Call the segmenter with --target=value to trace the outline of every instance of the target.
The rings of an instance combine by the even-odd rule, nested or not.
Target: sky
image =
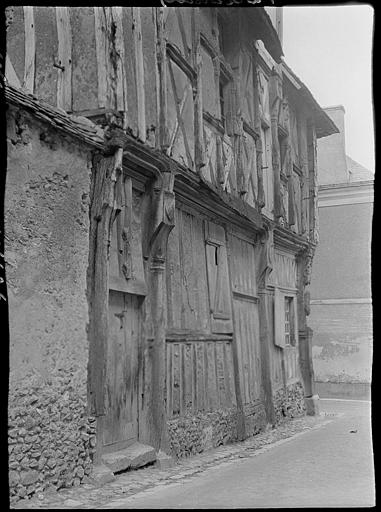
[[[283,49],[285,61],[308,88],[321,106],[343,105],[345,109],[345,124],[346,154],[374,173],[374,133],[372,91],[372,48],[373,26],[373,7],[363,4],[344,4],[336,6],[291,6],[283,8]]]

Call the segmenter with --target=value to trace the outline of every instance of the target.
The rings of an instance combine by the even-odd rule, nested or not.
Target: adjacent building
[[[9,456],[11,494],[15,500],[50,486],[57,488],[79,484],[86,475],[112,474],[167,455],[182,457],[252,435],[290,416],[316,412],[312,358],[311,330],[308,326],[310,269],[317,241],[317,140],[337,132],[337,127],[282,58],[280,14],[274,16],[275,26],[264,8],[8,7],[6,86],[8,129],[8,163],[5,205],[5,251],[10,323]]]
[[[311,284],[311,307],[310,324],[314,331],[313,344],[313,363],[318,393],[323,396],[342,396],[362,398],[369,398],[371,378],[373,333],[372,325],[371,274],[371,244],[373,201],[373,186],[374,174],[346,155],[345,136],[344,107],[340,105],[324,109],[341,131],[318,142],[319,222],[319,242],[314,261]]]

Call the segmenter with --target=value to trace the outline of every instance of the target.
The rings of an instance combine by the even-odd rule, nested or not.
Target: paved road
[[[180,508],[261,508],[280,507],[284,508],[307,507],[367,507],[374,506],[374,484],[373,461],[370,428],[370,404],[366,402],[351,401],[321,400],[321,412],[328,417],[332,416],[333,420],[319,429],[307,431],[265,452],[254,455],[248,459],[229,461],[181,483],[168,485],[141,492],[131,497],[110,502],[108,506],[101,508]]]

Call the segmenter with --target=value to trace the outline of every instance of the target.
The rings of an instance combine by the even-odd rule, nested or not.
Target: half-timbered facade
[[[47,367],[59,390],[58,378],[81,374],[81,388],[75,399],[87,404],[87,420],[91,422],[92,463],[108,465],[114,472],[133,465],[127,451],[143,445],[180,457],[254,434],[287,416],[314,411],[311,330],[307,327],[309,273],[317,239],[316,139],[336,132],[336,127],[284,61],[279,36],[264,8],[17,7],[9,12],[7,33],[6,94],[11,135],[7,171],[12,177],[6,195],[6,234],[22,232],[25,227],[14,214],[13,195],[23,189],[26,207],[38,208],[37,181],[48,172],[46,193],[82,201],[82,212],[90,217],[80,222],[82,238],[74,237],[73,244],[85,244],[86,231],[88,265],[78,300],[84,304],[82,332],[78,343],[84,347],[79,358],[66,364],[65,336],[54,339],[54,322],[44,330],[45,318],[41,319],[37,330],[35,304],[26,303],[17,289],[10,294],[11,372],[17,408],[30,375],[37,379],[36,390],[47,386],[44,372]],[[19,313],[30,315],[29,329],[36,329],[41,347],[41,366],[21,356],[28,329],[17,326]],[[32,165],[32,145],[51,155],[47,171]],[[32,470],[44,474],[43,480],[69,486],[73,476],[53,475],[37,464]],[[39,237],[39,246],[48,244],[51,236],[67,236],[64,225]],[[10,269],[8,287],[13,287],[13,272],[24,272],[18,256]],[[25,251],[33,246],[33,229],[42,230],[44,219],[35,228],[28,227]],[[8,237],[5,255],[11,261],[16,242]],[[52,292],[52,308],[63,308],[56,295],[60,280]],[[19,482],[15,476],[15,489],[35,489],[36,484]],[[72,325],[67,317],[67,347],[72,346]],[[82,153],[82,172],[73,154]],[[68,217],[55,210],[56,223]],[[82,457],[69,450],[74,465]],[[12,420],[15,433],[19,427],[16,412]],[[38,303],[45,289],[33,296]],[[65,161],[71,166],[65,179]],[[67,420],[75,430],[75,417]],[[70,157],[56,149],[65,147]],[[65,259],[64,249],[55,256]]]

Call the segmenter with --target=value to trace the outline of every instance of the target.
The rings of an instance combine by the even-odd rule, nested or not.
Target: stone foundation
[[[168,421],[168,429],[170,442],[171,454],[178,458],[190,456],[221,445],[238,440],[237,429],[237,421],[238,411],[234,408],[230,409],[221,409],[206,413],[198,413],[195,415],[187,415],[183,417],[174,419]]]
[[[95,447],[95,419],[87,417],[86,402],[86,395],[80,395],[67,374],[60,374],[50,384],[38,382],[36,378],[31,377],[24,382],[22,387],[11,389],[9,395],[10,407],[8,423],[9,475],[10,499],[14,502],[50,488],[57,489],[80,484],[85,476],[90,474],[92,466],[92,458]]]
[[[306,409],[304,399],[304,390],[301,383],[297,381],[297,383],[287,386],[287,388],[281,388],[276,391],[273,397],[273,399],[276,417],[276,424],[286,418],[292,418],[304,415],[306,413]]]
[[[168,421],[168,425],[171,453],[175,457],[180,458],[190,456],[218,446],[238,441],[238,410],[234,408],[222,409],[207,413],[198,413],[195,415],[188,415]],[[250,437],[258,433],[264,429],[266,425],[266,416],[264,408],[262,404],[245,406],[245,425],[246,437]]]

